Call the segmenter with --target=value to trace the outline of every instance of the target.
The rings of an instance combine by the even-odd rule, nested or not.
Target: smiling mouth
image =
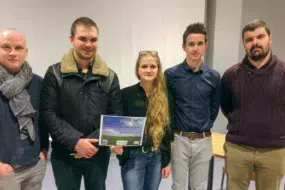
[[[91,53],[94,51],[92,50],[85,50],[83,49],[84,52]]]

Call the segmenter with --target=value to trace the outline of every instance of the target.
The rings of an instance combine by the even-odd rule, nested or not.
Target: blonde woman
[[[170,123],[168,105],[165,82],[162,72],[161,64],[157,52],[153,51],[143,51],[139,53],[136,65],[136,74],[140,82],[132,86],[122,89],[124,114],[126,116],[146,116],[147,118],[144,137],[142,146],[127,148],[113,147],[113,152],[117,152],[120,163],[123,185],[125,190],[157,190],[159,186],[162,177],[167,178],[171,172],[170,165]]]

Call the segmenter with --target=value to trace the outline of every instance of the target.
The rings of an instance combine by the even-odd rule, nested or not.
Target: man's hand
[[[166,167],[162,169],[162,178],[166,178],[170,175],[171,171],[171,164],[169,163]]]
[[[117,145],[115,146],[111,146],[110,148],[112,152],[118,154],[118,155],[122,155],[123,151],[123,149],[121,145]]]
[[[13,173],[13,169],[11,165],[0,162],[0,177],[3,176],[8,175]]]
[[[77,143],[75,147],[76,154],[75,152],[74,157],[75,158],[90,158],[97,153],[98,150],[99,149],[92,145],[92,143],[97,143],[98,141],[98,139],[80,139]]]

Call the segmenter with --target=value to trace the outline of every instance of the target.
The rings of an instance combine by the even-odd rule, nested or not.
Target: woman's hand
[[[48,151],[44,149],[40,152],[40,153],[39,157],[44,160],[47,160]]]
[[[11,165],[0,162],[0,177],[3,176],[7,175],[12,174],[14,170],[13,169]]]
[[[123,151],[123,147],[121,145],[117,145],[115,146],[111,146],[110,148],[113,153],[120,155],[122,155]]]
[[[162,169],[162,178],[168,178],[169,174],[170,176],[171,170],[171,164],[169,163],[166,167]]]

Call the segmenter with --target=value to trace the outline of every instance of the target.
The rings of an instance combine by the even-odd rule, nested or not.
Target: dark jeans
[[[130,151],[129,158],[125,164],[121,167],[121,172],[124,189],[125,190],[158,190],[160,182],[161,182],[161,154],[158,152],[150,152],[144,153],[138,148],[130,148]]]
[[[110,152],[109,148],[100,148],[96,155],[89,159],[76,159],[72,156],[70,156],[70,152],[61,150],[53,150],[51,156],[51,162],[55,180],[56,185],[59,190],[80,190],[80,186],[82,177],[83,175],[85,187],[86,190],[106,190],[105,182],[107,175],[107,171],[109,163],[110,156]]]

